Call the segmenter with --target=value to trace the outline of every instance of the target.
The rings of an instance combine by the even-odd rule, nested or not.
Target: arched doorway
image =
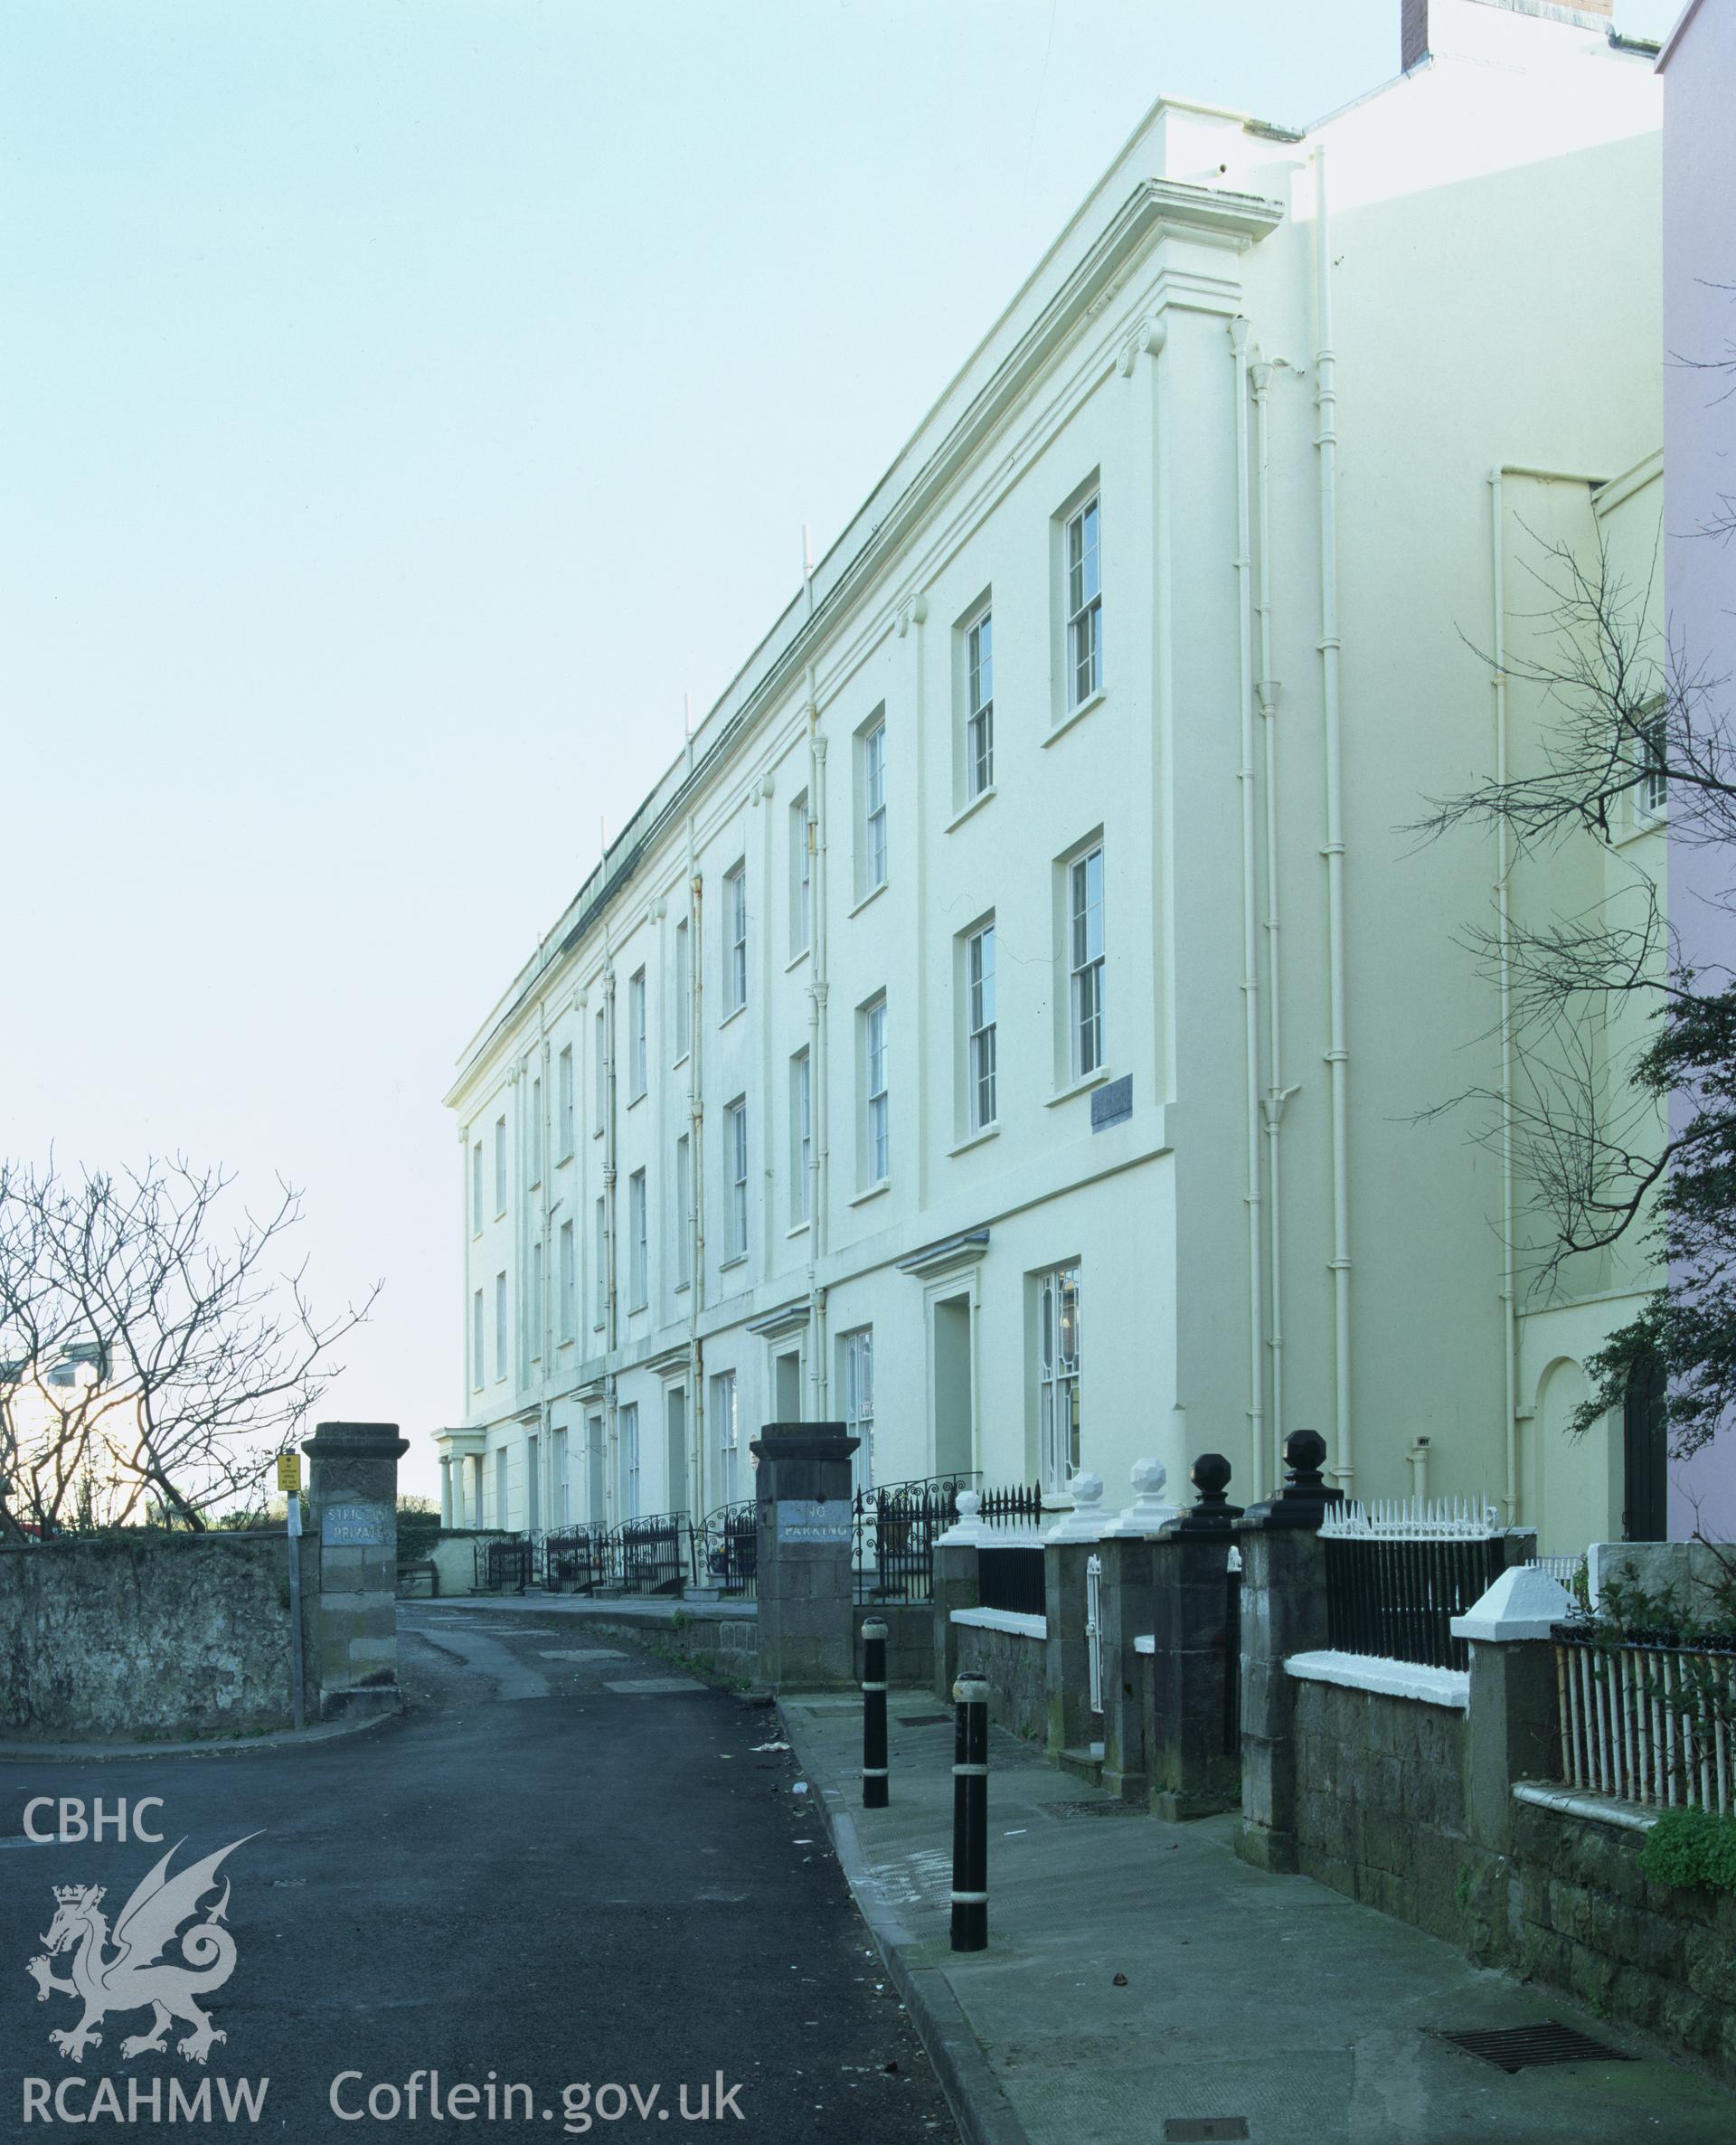
[[[1623,1413],[1625,1479],[1624,1538],[1630,1541],[1659,1541],[1667,1539],[1667,1431],[1665,1403],[1666,1382],[1663,1361],[1654,1353],[1648,1353],[1631,1365],[1626,1388]]]

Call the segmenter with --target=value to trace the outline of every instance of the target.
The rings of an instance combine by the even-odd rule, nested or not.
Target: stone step
[[[1059,1762],[1061,1770],[1093,1785],[1100,1785],[1103,1768],[1104,1748],[1100,1742],[1082,1748],[1064,1749],[1060,1754]]]

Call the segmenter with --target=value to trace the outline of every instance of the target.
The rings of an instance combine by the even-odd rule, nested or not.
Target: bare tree
[[[49,1535],[70,1525],[122,1524],[156,1517],[198,1530],[225,1504],[258,1495],[275,1457],[290,1447],[337,1365],[332,1350],[370,1314],[380,1283],[337,1318],[321,1321],[304,1290],[305,1267],[273,1271],[301,1214],[300,1195],[280,1179],[271,1208],[259,1216],[230,1198],[232,1176],[176,1159],[116,1175],[90,1171],[71,1181],[48,1167],[0,1162],[0,1524],[13,1534]]]
[[[1605,1249],[1636,1231],[1656,1250],[1667,1278],[1587,1365],[1594,1389],[1575,1421],[1582,1431],[1621,1400],[1637,1365],[1663,1365],[1672,1445],[1679,1458],[1706,1443],[1736,1404],[1736,983],[1725,967],[1691,964],[1648,870],[1612,860],[1610,889],[1583,908],[1525,920],[1498,903],[1496,921],[1464,936],[1502,996],[1510,1074],[1505,1091],[1474,1088],[1442,1108],[1482,1103],[1479,1136],[1508,1145],[1517,1182],[1530,1190],[1523,1219],[1532,1289],[1546,1292],[1569,1258]],[[1536,688],[1547,711],[1535,769],[1436,802],[1420,831],[1433,837],[1469,825],[1499,831],[1512,865],[1586,837],[1609,845],[1636,792],[1666,789],[1671,848],[1709,854],[1699,898],[1736,920],[1736,744],[1723,679],[1693,665],[1681,647],[1658,647],[1646,624],[1652,587],[1623,583],[1602,548],[1590,563],[1569,546],[1534,540],[1531,570],[1549,633],[1538,656],[1505,660],[1506,679]],[[1603,1046],[1627,1006],[1641,1044],[1625,1063]]]

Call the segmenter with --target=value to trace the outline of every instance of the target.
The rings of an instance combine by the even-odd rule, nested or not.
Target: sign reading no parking
[[[848,1504],[841,1500],[806,1499],[778,1499],[776,1504],[776,1534],[779,1543],[815,1545],[847,1544],[851,1537],[851,1515]]]

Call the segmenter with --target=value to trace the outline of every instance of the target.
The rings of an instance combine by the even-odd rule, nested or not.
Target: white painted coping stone
[[[1045,1616],[992,1609],[976,1608],[954,1610],[949,1613],[952,1624],[998,1631],[1045,1640],[1047,1634],[1047,1621]]]
[[[1552,1626],[1569,1620],[1575,1611],[1572,1600],[1558,1581],[1543,1570],[1517,1565],[1502,1572],[1467,1611],[1451,1620],[1450,1628],[1453,1637],[1491,1644],[1549,1639]]]
[[[1064,1511],[1043,1536],[1046,1543],[1095,1543],[1102,1539],[1105,1528],[1114,1515],[1104,1512],[1102,1502],[1104,1487],[1101,1476],[1083,1470],[1073,1477],[1069,1486],[1073,1501],[1071,1509]]]
[[[1513,1783],[1514,1799],[1565,1814],[1643,1832],[1649,1831],[1661,1813],[1629,1802],[1536,1782],[1523,1781]]]
[[[1101,1526],[1099,1539],[1156,1538],[1165,1525],[1180,1517],[1178,1507],[1163,1500],[1167,1470],[1154,1456],[1136,1460],[1129,1474],[1134,1495],[1132,1502]]]
[[[1469,1706],[1469,1672],[1405,1662],[1382,1657],[1368,1657],[1326,1649],[1288,1657],[1285,1665],[1289,1674],[1301,1679],[1326,1683],[1463,1710]]]
[[[1134,1640],[1134,1649],[1137,1654],[1154,1655],[1156,1649],[1155,1634],[1137,1635]]]

